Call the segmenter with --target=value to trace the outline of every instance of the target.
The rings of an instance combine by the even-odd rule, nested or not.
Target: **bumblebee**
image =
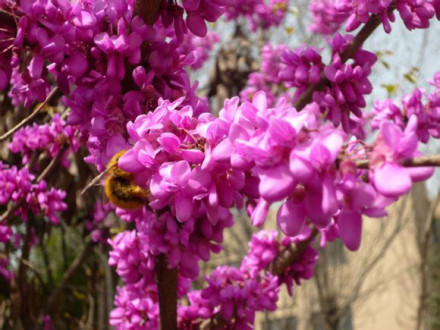
[[[115,206],[129,210],[138,208],[145,204],[150,194],[149,191],[135,184],[134,181],[133,174],[124,171],[118,167],[118,159],[127,151],[123,150],[114,155],[108,164],[106,170],[93,180],[80,194],[84,193],[88,188],[99,180],[102,176],[106,175],[104,190],[107,197]]]

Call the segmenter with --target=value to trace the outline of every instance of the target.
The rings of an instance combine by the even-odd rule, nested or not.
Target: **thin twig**
[[[7,139],[11,136],[23,126],[35,118],[38,114],[46,105],[56,94],[58,91],[58,87],[55,87],[48,95],[44,101],[38,105],[32,113],[7,132],[4,134],[0,136],[0,142],[1,142]]]
[[[36,180],[36,183],[40,183],[43,180],[50,174],[58,163],[62,158],[64,155],[64,154],[68,147],[68,145],[65,145],[65,146],[61,148],[56,156],[57,157],[52,158],[52,159],[45,169],[43,170]]]
[[[12,18],[18,18],[14,13],[7,11],[3,9],[0,9],[0,14],[8,16]]]
[[[13,45],[11,45],[1,51],[0,54],[0,55],[8,52],[8,51],[13,49]]]
[[[440,154],[436,155],[431,155],[404,159],[399,162],[402,166],[407,167],[428,167],[430,166],[435,167],[439,167],[440,165]],[[360,169],[369,169],[370,167],[370,160],[358,160],[360,161],[356,161],[356,167]]]
[[[24,265],[29,268],[29,269],[33,271],[33,272],[36,276],[38,280],[42,286],[43,287],[45,287],[45,284],[43,279],[41,275],[43,272],[37,269],[29,260],[23,259],[21,261],[23,265]]]

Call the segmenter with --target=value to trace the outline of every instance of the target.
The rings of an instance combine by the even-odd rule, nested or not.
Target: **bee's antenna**
[[[85,186],[80,193],[80,196],[84,194],[87,190],[98,182],[110,169],[110,167],[106,169],[94,178],[93,177],[92,181]]]

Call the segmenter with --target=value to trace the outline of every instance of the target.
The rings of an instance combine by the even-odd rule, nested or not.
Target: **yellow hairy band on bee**
[[[111,170],[113,171],[114,175],[118,175],[124,177],[131,178],[132,176],[131,174],[122,170],[117,166],[119,158],[127,151],[123,150],[115,154],[111,159],[107,165],[106,169],[102,172],[92,179],[92,181],[85,186],[80,193],[80,195],[82,195],[91,187],[98,183],[99,179],[100,180]]]
[[[108,174],[105,183],[105,193],[107,197],[114,205],[124,209],[135,209],[144,205],[149,195],[149,191],[135,184],[134,179],[132,174],[122,170],[118,166],[118,159],[127,151],[123,150],[114,155],[107,165]]]

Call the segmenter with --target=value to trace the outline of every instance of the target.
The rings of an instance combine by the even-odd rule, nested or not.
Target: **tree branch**
[[[159,10],[161,6],[162,2],[162,0],[138,0],[135,2],[134,9],[134,16],[140,16],[144,21],[147,25],[153,25],[159,15]]]
[[[55,87],[49,94],[44,101],[44,102],[40,103],[30,115],[25,118],[15,126],[14,127],[4,134],[0,136],[0,142],[4,141],[5,140],[11,136],[22,127],[29,122],[35,118],[38,114],[47,104],[57,93],[58,91],[58,87]]]
[[[348,45],[341,55],[342,62],[346,62],[348,59],[352,58],[355,54],[360,48],[364,42],[374,31],[381,23],[381,18],[375,15],[372,15],[367,23],[366,23],[353,40],[350,45]],[[320,91],[324,89],[324,87],[328,85],[329,81],[322,72],[321,78],[317,83],[312,85],[303,93],[301,95],[297,101],[294,106],[297,111],[301,111],[304,107],[312,101],[314,91]],[[389,11],[392,11],[394,8],[390,7]]]
[[[316,237],[319,232],[315,227],[310,236],[306,240],[299,243],[290,245],[280,252],[276,259],[268,266],[268,271],[277,276],[281,275],[289,265],[298,260],[300,256]]]
[[[169,269],[166,255],[162,254],[156,257],[155,273],[156,271],[156,281],[158,289],[160,317],[160,330],[178,330],[177,323],[177,268]]]
[[[430,167],[428,166],[439,167],[440,165],[440,154],[436,155],[431,155],[404,159],[399,162],[402,166],[407,167]],[[369,169],[370,167],[370,160],[358,160],[360,161],[356,161],[356,167],[360,169]]]

